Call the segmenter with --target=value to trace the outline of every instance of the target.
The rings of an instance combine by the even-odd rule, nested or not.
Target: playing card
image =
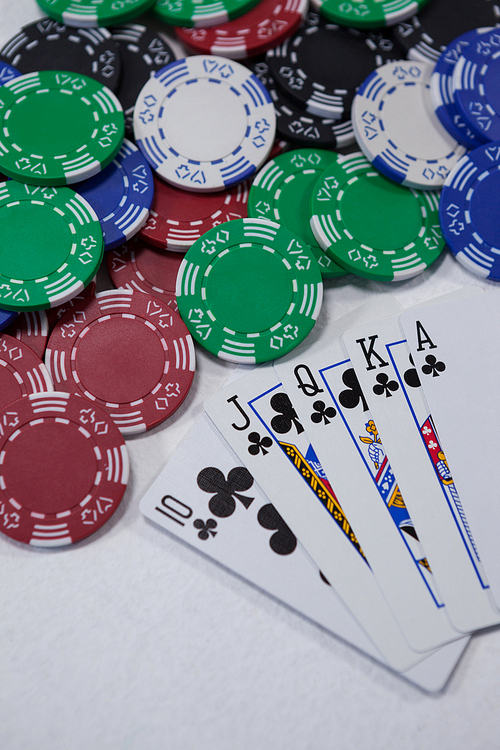
[[[206,415],[194,427],[160,475],[141,500],[140,509],[147,518],[328,630],[385,664],[384,660],[274,508]],[[434,653],[406,673],[405,677],[426,690],[441,689],[464,648],[465,642],[452,644]]]
[[[375,576],[395,617],[412,648],[424,651],[460,636],[446,616],[442,599],[409,515],[389,461],[351,363],[336,336],[332,334],[325,337],[327,344],[310,355],[306,349],[274,363],[277,376],[289,394],[293,394],[293,401],[300,423],[305,426],[321,465],[329,478],[338,502],[347,516],[366,555]],[[373,320],[373,308],[366,304],[358,319]]]
[[[423,396],[419,378],[410,356],[397,316],[380,321],[371,321],[344,334],[343,339],[382,441],[387,452],[410,516],[415,524],[414,532],[420,541],[446,606],[447,615],[458,630],[467,632],[498,623],[499,614],[490,598],[487,582],[452,478],[435,432],[431,415]]]
[[[474,557],[482,562],[496,605],[500,607],[500,555],[498,541],[500,529],[500,507],[498,501],[498,453],[496,443],[500,413],[500,389],[498,377],[500,358],[498,323],[500,312],[500,297],[496,291],[468,299],[450,301],[428,308],[411,309],[402,313],[401,322],[432,417],[427,437],[436,447],[435,460],[437,470],[445,481],[454,483],[460,500],[458,512],[463,508],[469,543],[474,549]]]
[[[250,404],[255,397],[276,389],[276,379],[272,365],[264,365],[247,374],[205,401],[205,410],[295,534],[372,640],[394,669],[402,671],[414,664],[416,655],[408,646],[392,615],[363,554],[359,549],[352,529],[332,500],[328,487],[302,456],[297,455],[297,462],[295,466],[279,444],[269,434]]]

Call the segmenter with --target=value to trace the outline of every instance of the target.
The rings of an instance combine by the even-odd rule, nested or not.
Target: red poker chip
[[[125,443],[118,429],[103,411],[87,400],[67,393],[53,392],[29,395],[14,402],[0,411],[0,530],[7,536],[20,542],[39,547],[57,547],[71,544],[92,534],[102,527],[117,509],[126,488],[129,474],[129,462]]]
[[[185,191],[168,184],[154,175],[154,196],[148,220],[138,233],[146,241],[160,248],[185,253],[195,241],[211,228],[226,221],[247,217],[248,183],[241,183],[231,189],[214,193],[195,193]]]
[[[160,299],[177,313],[178,309],[175,292],[177,274],[183,259],[183,254],[158,249],[137,238],[134,238],[115,249],[107,252],[107,265],[109,274],[113,284],[118,288],[123,288],[149,294]]]
[[[45,310],[25,312],[20,313],[16,319],[4,332],[28,345],[41,360],[43,357],[49,333],[48,319]]]
[[[51,332],[59,320],[70,310],[76,305],[80,304],[83,301],[94,295],[96,286],[96,283],[93,279],[79,294],[62,304],[46,310],[47,317],[49,328],[49,333]]]
[[[29,346],[6,333],[1,333],[0,338],[0,409],[3,409],[13,402],[21,398],[29,395],[53,390],[52,381],[45,365]]]
[[[192,339],[182,319],[159,299],[145,293],[121,289],[101,292],[76,306],[61,319],[50,336],[46,352],[46,363],[56,388],[86,397],[106,411],[121,432],[128,435],[151,429],[169,417],[181,404],[189,391],[194,375],[195,357]]]
[[[304,17],[308,7],[308,0],[290,0],[284,4],[281,0],[262,0],[246,14],[220,25],[205,28],[175,28],[177,36],[188,48],[199,54],[209,54],[221,56],[235,60],[256,56],[279,44],[292,34],[298,28]]]

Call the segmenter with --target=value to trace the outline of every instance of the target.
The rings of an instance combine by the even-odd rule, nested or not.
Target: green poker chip
[[[336,159],[336,154],[331,151],[305,148],[283,153],[268,163],[259,171],[250,188],[247,208],[248,216],[255,218],[264,218],[275,221],[286,227],[303,240],[311,249],[318,262],[323,278],[333,278],[346,275],[347,271],[326,254],[317,242],[310,227],[310,195],[315,184],[321,175]]]
[[[37,0],[38,4],[50,18],[60,21],[68,26],[75,26],[83,28],[109,26],[125,22],[134,18],[146,11],[154,5],[155,0],[93,0]]]
[[[0,128],[2,135],[0,154],[0,172],[20,181],[36,185],[67,185],[90,178],[110,163],[121,147],[124,135],[124,117],[122,108],[116,96],[106,87],[89,77],[67,71],[41,71],[20,76],[5,84],[1,89]]]
[[[215,2],[207,0],[157,0],[153,11],[165,22],[175,26],[190,27],[206,27],[223,24],[244,14],[255,6],[260,0],[219,0]]]
[[[318,242],[325,252],[347,270],[360,276],[381,281],[398,281],[412,278],[427,269],[438,257],[445,245],[439,222],[439,196],[431,191],[420,191],[402,186],[382,176],[360,152],[343,156],[338,155],[335,161],[316,183],[311,204],[311,227]]]
[[[206,232],[186,253],[177,276],[176,293],[179,312],[195,341],[222,359],[239,363],[252,364],[273,360],[287,353],[300,343],[313,328],[321,307],[323,288],[319,267],[309,247],[285,227],[269,220],[247,218],[226,222]]]
[[[59,305],[79,294],[95,275],[103,258],[103,236],[98,217],[87,201],[69,188],[36,186],[28,185],[11,180],[0,184],[0,308],[19,312],[43,309]]]
[[[312,6],[319,11],[330,21],[353,28],[373,28],[385,26],[392,26],[406,20],[417,13],[429,0],[312,0]]]

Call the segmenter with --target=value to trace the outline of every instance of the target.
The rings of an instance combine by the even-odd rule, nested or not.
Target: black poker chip
[[[394,26],[394,36],[406,50],[409,59],[436,62],[448,44],[461,34],[479,27],[490,27],[500,24],[500,3],[495,0],[432,0],[415,16],[406,22]]]
[[[358,87],[375,68],[390,61],[401,58],[403,50],[386,34],[371,34],[355,29],[349,29],[323,21],[316,13],[309,13],[303,26],[292,36],[281,45],[269,51],[266,56],[266,61],[278,88],[290,98],[295,101],[310,114],[323,118],[345,119],[349,117],[351,103]]]
[[[342,148],[352,144],[355,139],[351,120],[342,121],[322,118],[306,113],[298,104],[287,97],[277,88],[266,61],[261,59],[256,62],[252,62],[249,66],[252,71],[266,87],[274,104],[276,115],[276,127],[280,136],[288,141],[298,145],[316,146],[326,148]]]
[[[122,77],[116,93],[122,105],[125,116],[126,134],[128,138],[133,137],[133,113],[136,100],[141,90],[152,74],[176,59],[172,50],[163,37],[155,30],[139,24],[127,23],[122,25],[111,27],[112,39],[119,44],[122,63]]]
[[[12,65],[24,74],[42,70],[65,70],[82,74],[93,78],[113,91],[117,89],[121,72],[120,52],[118,46],[113,40],[109,31],[104,28],[78,28],[66,26],[59,22],[48,18],[43,18],[36,22],[25,26],[3,46],[0,52],[0,59]]]

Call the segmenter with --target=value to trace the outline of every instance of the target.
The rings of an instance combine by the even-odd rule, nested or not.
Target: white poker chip
[[[394,61],[378,68],[364,81],[354,99],[352,110],[352,119],[355,136],[361,149],[369,160],[382,174],[396,182],[415,189],[440,189],[449,173],[467,150],[448,133],[437,117],[432,101],[430,87],[433,65],[429,63],[409,61]]]
[[[225,189],[250,177],[265,161],[274,143],[276,124],[274,105],[265,87],[251,71],[239,63],[215,56],[198,55],[175,61],[158,71],[141,90],[134,109],[134,131],[136,143],[159,176],[177,187],[196,192],[207,192]]]

